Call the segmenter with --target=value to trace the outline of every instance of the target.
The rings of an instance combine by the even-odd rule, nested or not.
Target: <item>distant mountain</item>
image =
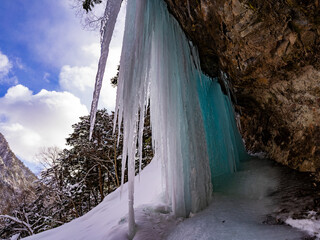
[[[18,202],[32,199],[34,196],[34,183],[37,179],[37,177],[19,160],[11,150],[4,136],[0,132],[0,214],[8,213],[14,205]]]

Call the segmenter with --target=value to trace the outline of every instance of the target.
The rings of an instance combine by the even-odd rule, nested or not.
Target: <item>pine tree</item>
[[[113,125],[114,113],[109,114],[105,108],[97,112],[95,126],[92,139],[93,140],[89,141],[90,116],[81,117],[79,122],[73,125],[73,133],[66,139],[67,145],[70,147],[61,151],[54,147],[43,149],[38,156],[42,161],[45,168],[41,173],[37,189],[37,196],[34,202],[21,201],[21,203],[10,215],[2,216],[3,222],[3,226],[0,230],[0,238],[8,238],[16,233],[23,237],[56,227],[73,219],[83,215],[101,202],[104,197],[119,187],[121,182],[122,136],[120,135],[118,140],[118,128],[113,132]],[[144,143],[143,150],[142,168],[146,166],[151,160],[153,156],[149,111],[145,120],[145,126],[143,134],[143,139]],[[137,163],[136,170],[136,174],[140,170]],[[125,182],[127,181],[127,175],[125,174]]]

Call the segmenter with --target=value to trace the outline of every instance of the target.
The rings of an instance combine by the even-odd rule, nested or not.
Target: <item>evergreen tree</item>
[[[94,4],[98,4],[102,3],[102,0],[84,0],[82,6],[83,6],[83,10],[84,9],[88,12],[92,10],[92,8],[96,5]]]
[[[45,168],[41,173],[38,184],[36,200],[31,203],[24,201],[9,215],[2,216],[4,226],[0,228],[0,238],[8,238],[14,234],[18,234],[23,237],[56,227],[84,214],[100,203],[106,195],[118,188],[121,182],[122,136],[118,137],[117,127],[113,135],[113,126],[114,112],[110,116],[105,108],[97,112],[95,126],[91,142],[89,140],[90,116],[81,117],[79,122],[73,125],[73,132],[66,140],[69,148],[62,151],[54,147],[43,149],[38,156],[41,160]],[[144,146],[143,151],[142,168],[146,166],[151,160],[153,156],[150,121],[149,114],[147,113],[143,135]],[[137,163],[136,172],[140,169]],[[127,176],[125,171],[125,183],[127,180]]]

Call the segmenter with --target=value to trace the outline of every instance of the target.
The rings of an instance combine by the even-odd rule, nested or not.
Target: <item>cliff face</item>
[[[14,204],[18,201],[29,199],[32,199],[34,194],[34,183],[37,179],[35,175],[18,159],[10,149],[8,144],[3,135],[0,132],[0,214],[7,213]]]
[[[225,72],[230,78],[237,99],[236,106],[241,115],[242,134],[245,140],[247,149],[251,151],[265,151],[275,160],[296,169],[303,171],[317,171],[320,167],[320,0],[307,0],[303,1],[289,0],[234,0],[230,1],[220,0],[166,0],[169,10],[176,18],[188,36],[198,48],[203,70],[212,77],[219,76],[219,69]]]

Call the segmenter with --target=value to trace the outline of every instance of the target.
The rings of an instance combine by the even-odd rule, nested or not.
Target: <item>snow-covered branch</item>
[[[31,225],[26,222],[19,219],[18,218],[7,215],[0,215],[0,218],[8,219],[22,225],[26,227],[26,231],[28,231],[31,236],[32,234],[33,236],[34,232],[32,228]]]

